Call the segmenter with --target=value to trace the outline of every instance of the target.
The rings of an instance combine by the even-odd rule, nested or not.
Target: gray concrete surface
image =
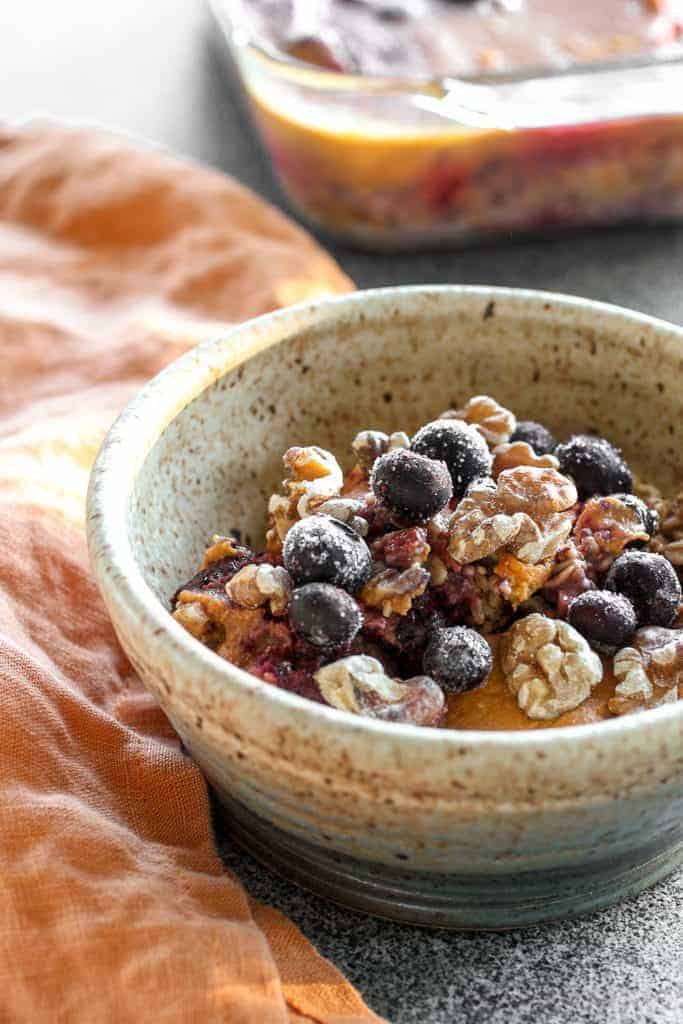
[[[622,906],[592,918],[529,931],[489,935],[445,935],[374,921],[332,907],[267,874],[223,836],[220,844],[226,860],[255,896],[287,912],[321,951],[355,982],[371,1006],[395,1024],[679,1024],[683,1021],[683,873]],[[105,125],[144,137],[231,173],[275,202],[281,200],[256,145],[242,125],[212,41],[213,31],[200,0],[120,0],[113,4],[83,0],[22,0],[21,4],[0,3],[0,117],[21,119],[40,114]],[[335,255],[360,286],[429,282],[465,282],[548,288],[628,305],[658,316],[683,322],[683,228],[604,232],[540,242],[481,247],[466,252],[374,257],[333,246]]]

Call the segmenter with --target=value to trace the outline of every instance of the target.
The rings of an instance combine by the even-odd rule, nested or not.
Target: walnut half
[[[427,676],[420,676],[405,681],[389,678],[379,660],[366,655],[353,655],[325,666],[316,672],[315,678],[324,699],[330,706],[352,713],[381,720],[427,726],[434,726],[439,724],[443,715],[445,703],[443,692],[433,679]]]
[[[511,552],[522,562],[536,564],[549,558],[563,545],[572,529],[573,513],[569,511],[578,499],[573,482],[552,468],[520,466],[500,473],[496,482],[483,480],[474,484],[455,509],[449,525],[448,554],[459,564],[468,564],[503,551]]]
[[[613,663],[614,673],[618,683],[615,689],[615,695],[608,703],[609,710],[617,716],[675,701],[678,697],[679,686],[683,686],[683,630],[671,629],[660,627],[645,627],[635,634],[633,645],[616,652]]]
[[[502,667],[506,682],[511,692],[517,697],[518,705],[531,719],[550,720],[579,706],[602,679],[603,671],[600,658],[589,646],[586,640],[569,624],[561,620],[554,620],[536,612],[515,623],[503,641],[502,654]]]

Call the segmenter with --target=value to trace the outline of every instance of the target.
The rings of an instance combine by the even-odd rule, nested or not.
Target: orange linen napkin
[[[335,1024],[378,1021],[343,977],[278,913],[251,903],[237,879],[222,867],[212,842],[206,786],[194,763],[184,755],[166,719],[138,681],[117,643],[90,575],[82,531],[83,501],[91,461],[114,414],[143,381],[188,346],[233,322],[307,297],[350,290],[351,284],[308,236],[249,192],[218,174],[103,135],[44,126],[0,131],[0,857],[0,985],[3,1020],[41,1022],[180,1021],[281,1024],[296,1020]]]

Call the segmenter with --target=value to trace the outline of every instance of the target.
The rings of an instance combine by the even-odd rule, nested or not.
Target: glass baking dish
[[[628,61],[573,66],[569,70],[480,75],[475,78],[407,79],[364,76],[330,71],[296,61],[247,29],[249,22],[243,0],[209,0],[242,81],[252,116],[285,194],[295,211],[307,222],[338,239],[372,249],[399,250],[446,243],[462,245],[491,237],[548,232],[593,225],[674,220],[683,214],[683,58],[680,52]]]

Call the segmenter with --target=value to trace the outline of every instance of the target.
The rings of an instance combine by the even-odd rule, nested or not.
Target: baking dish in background
[[[240,0],[209,0],[245,89],[251,114],[285,194],[296,211],[311,224],[340,239],[372,248],[402,249],[439,243],[463,244],[495,236],[634,221],[676,220],[683,212],[683,50],[676,46],[631,58],[566,68],[494,73],[467,78],[388,78],[327,70],[291,58],[252,30],[247,5]]]

